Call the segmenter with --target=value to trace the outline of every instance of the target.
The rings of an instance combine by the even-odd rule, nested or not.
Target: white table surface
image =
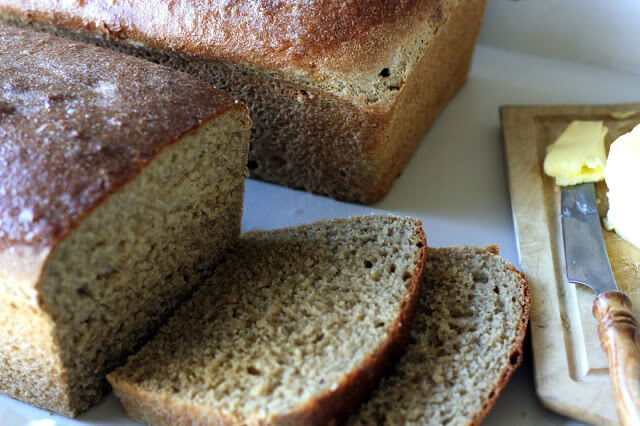
[[[525,55],[480,45],[476,51],[469,81],[438,118],[405,170],[385,199],[373,206],[353,205],[310,194],[252,180],[247,181],[243,223],[243,229],[267,229],[309,222],[326,217],[340,217],[378,211],[414,216],[422,220],[429,246],[442,246],[473,244],[482,246],[496,243],[501,246],[501,254],[517,266],[518,260],[499,124],[498,107],[505,104],[619,103],[640,101],[640,75],[628,74],[567,62]],[[542,407],[535,396],[530,348],[526,348],[524,365],[517,371],[484,424],[491,425],[575,425],[582,424],[552,413]],[[126,418],[112,393],[103,403],[73,421],[0,395],[0,425],[20,425],[43,426],[93,424],[99,425],[134,424]]]

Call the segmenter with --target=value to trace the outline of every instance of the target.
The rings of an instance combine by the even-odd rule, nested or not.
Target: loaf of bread
[[[119,53],[41,33],[0,25],[0,392],[51,411],[74,416],[96,403],[108,388],[104,375],[126,359],[211,270],[226,248],[238,242],[243,196],[243,172],[247,158],[250,123],[247,109],[231,97],[186,74]]]
[[[423,290],[409,338],[406,354],[385,379],[372,397],[348,423],[352,425],[477,425],[486,416],[522,359],[522,346],[528,320],[530,300],[527,279],[510,264],[497,255],[497,247],[493,246],[483,250],[473,247],[428,249]]]
[[[245,234],[236,250],[162,328],[157,336],[122,367],[107,376],[128,414],[138,421],[151,424],[332,424],[357,406],[377,383],[382,374],[402,350],[420,292],[425,254],[425,239],[419,220],[374,215],[327,221],[286,229]]]
[[[466,79],[486,0],[392,0],[318,0],[296,1],[246,0],[232,2],[221,0],[85,0],[80,2],[0,0],[0,18],[6,19],[108,46],[185,71],[229,92],[247,103],[254,123],[248,165],[252,176],[345,200],[370,203],[383,197],[401,172],[435,117]]]

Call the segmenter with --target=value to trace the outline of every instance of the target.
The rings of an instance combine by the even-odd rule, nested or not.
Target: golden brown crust
[[[495,387],[491,390],[484,403],[481,411],[476,414],[470,423],[472,425],[479,425],[488,414],[495,404],[513,374],[521,364],[523,359],[523,345],[526,334],[529,319],[530,299],[529,283],[525,274],[515,268],[514,266],[498,256],[499,248],[497,245],[492,245],[482,249],[476,249],[479,253],[484,252],[489,252],[496,256],[504,265],[506,271],[510,271],[520,276],[523,283],[522,287],[523,299],[522,311],[516,335],[515,344],[509,357],[505,364],[499,380]]]
[[[311,75],[318,70],[349,71],[376,68],[387,60],[390,54],[412,28],[427,17],[436,22],[442,18],[440,7],[441,0],[399,0],[392,2],[381,0],[367,0],[356,2],[345,2],[341,0],[308,0],[286,1],[248,0],[236,2],[227,2],[220,0],[196,0],[161,1],[141,0],[135,2],[98,0],[88,0],[77,3],[62,2],[51,0],[1,0],[0,13],[8,13],[48,24],[61,25],[74,30],[104,35],[116,39],[133,41],[157,49],[170,49],[180,53],[211,60],[233,62],[269,69],[294,68]]]
[[[189,76],[173,70],[92,46],[2,25],[0,37],[0,84],[3,88],[0,98],[0,144],[0,179],[3,195],[0,199],[0,250],[19,245],[42,249],[50,247],[72,229],[82,217],[103,199],[136,176],[156,154],[205,121],[212,119],[236,105],[231,97]]]

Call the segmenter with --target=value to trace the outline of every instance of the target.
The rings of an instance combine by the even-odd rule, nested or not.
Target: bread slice
[[[423,290],[411,330],[406,354],[396,366],[391,375],[385,378],[373,396],[349,422],[350,425],[393,425],[408,424],[459,425],[478,424],[486,416],[522,359],[522,346],[527,326],[530,301],[526,277],[497,254],[497,246],[484,249],[472,247],[428,249]]]
[[[98,401],[109,388],[104,376],[141,345],[204,277],[209,276],[225,250],[239,239],[250,122],[247,109],[228,95],[187,74],[98,47],[0,24],[0,392],[46,409],[74,417]]]
[[[420,222],[412,219],[374,215],[318,222],[314,224],[266,232],[250,232],[241,237],[240,245],[229,258],[142,350],[130,358],[125,366],[107,376],[128,415],[139,421],[152,424],[327,424],[344,415],[358,405],[377,383],[383,372],[401,351],[420,292],[426,245]]]
[[[0,17],[111,47],[190,73],[230,93],[248,104],[254,122],[248,166],[255,177],[345,200],[371,203],[383,197],[402,170],[436,116],[466,80],[486,1],[440,0],[436,1],[334,0],[290,1],[256,0],[175,0],[166,4],[151,0],[112,1],[107,5],[101,0],[66,3],[55,0],[22,1],[0,0]]]

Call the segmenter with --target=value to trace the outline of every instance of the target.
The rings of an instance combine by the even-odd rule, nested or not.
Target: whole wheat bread
[[[80,2],[0,0],[0,18],[38,27],[124,51],[192,74],[230,93],[248,104],[254,124],[248,166],[253,176],[342,199],[370,203],[384,196],[409,159],[437,114],[466,80],[486,1],[434,0],[316,0],[294,1],[250,0],[229,1],[219,0],[110,0],[84,0]]]
[[[214,276],[193,295],[151,342],[107,378],[128,414],[138,421],[154,424],[326,424],[340,418],[356,407],[376,384],[393,359],[401,352],[420,291],[426,246],[424,235],[418,220],[376,215],[326,221],[274,231],[246,233],[239,246],[217,270]]]
[[[428,249],[423,290],[410,333],[406,354],[379,386],[372,398],[349,421],[349,425],[461,425],[478,424],[486,416],[522,359],[522,346],[527,324],[530,300],[527,279],[510,264],[497,255],[497,247],[492,246],[485,249],[475,247]]]
[[[250,122],[246,108],[228,95],[186,74],[99,47],[0,24],[0,392],[46,409],[73,416],[99,401],[108,388],[104,376],[135,350],[212,269],[227,248],[239,238]]]

